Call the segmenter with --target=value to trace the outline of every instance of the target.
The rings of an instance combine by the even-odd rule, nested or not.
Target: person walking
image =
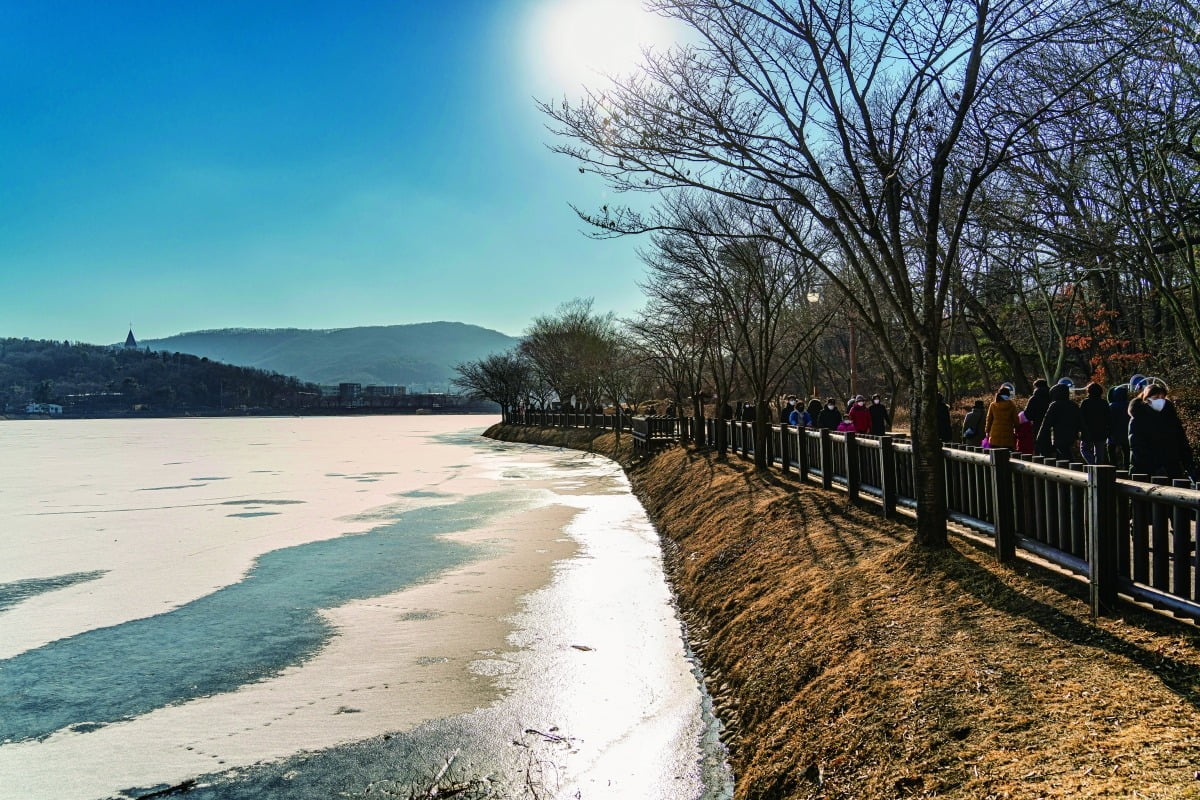
[[[809,402],[802,417],[802,421],[805,428],[815,428],[817,419],[822,409],[822,404],[819,398],[813,397]]]
[[[820,429],[836,430],[842,419],[842,414],[838,411],[836,402],[833,397],[828,397],[823,408],[820,411],[816,420],[816,427]]]
[[[1076,446],[1081,428],[1081,418],[1079,408],[1070,397],[1070,385],[1059,383],[1049,389],[1050,402],[1040,425],[1035,443],[1035,449],[1038,454],[1047,457],[1070,461],[1076,456]],[[1026,413],[1028,418],[1028,407]]]
[[[980,446],[984,433],[983,428],[985,421],[985,408],[982,400],[976,400],[971,410],[965,415],[963,427],[963,443],[972,446]]]
[[[1123,384],[1112,388],[1109,392],[1109,423],[1108,452],[1109,462],[1119,470],[1126,470],[1130,465],[1129,452],[1129,407],[1130,401],[1128,384]]]
[[[1174,404],[1166,396],[1166,388],[1160,384],[1150,384],[1129,404],[1129,442],[1132,474],[1173,479],[1188,477],[1194,480],[1193,454]]]
[[[993,402],[988,408],[983,429],[990,448],[997,448],[1014,449],[1016,444],[1016,437],[1015,432],[1018,421],[1018,412],[1015,404],[1011,398],[1011,388],[1007,385],[1003,385],[999,389]]]
[[[1049,394],[1049,386],[1046,380],[1039,378],[1033,382],[1034,391],[1027,402],[1024,411],[1026,417],[1032,424],[1035,431],[1039,430],[1043,419],[1051,401]]]
[[[1104,386],[1093,381],[1086,386],[1087,395],[1080,405],[1081,425],[1081,455],[1087,464],[1102,464],[1107,462],[1106,444],[1108,440],[1111,423],[1110,418],[1110,410],[1104,396]]]
[[[866,403],[865,398],[861,395],[857,395],[849,407],[847,413],[854,427],[854,432],[858,434],[866,434],[871,432],[872,418],[870,413],[866,407]]]
[[[795,427],[803,427],[801,405],[798,403],[794,403],[785,424]]]
[[[1020,454],[1032,455],[1034,452],[1035,435],[1033,423],[1028,420],[1023,410],[1018,415],[1018,420],[1015,432],[1015,448]]]
[[[790,417],[796,406],[796,397],[793,395],[788,395],[780,405],[779,420],[780,424],[790,424]]]
[[[935,409],[936,431],[939,438],[943,443],[952,441],[953,437],[951,415],[951,411],[949,406],[945,401],[943,394],[939,392],[937,395],[937,401]]]
[[[880,436],[884,435],[891,426],[891,419],[889,410],[882,401],[879,394],[873,394],[868,408],[871,418],[870,434]]]

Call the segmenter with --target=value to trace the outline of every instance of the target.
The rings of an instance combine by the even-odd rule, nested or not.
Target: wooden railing
[[[1200,569],[1197,543],[1200,515],[1200,493],[1188,480],[1168,482],[1120,472],[1110,466],[1077,464],[995,450],[946,445],[943,449],[948,519],[994,547],[998,560],[1011,561],[1019,549],[1036,555],[1088,581],[1093,610],[1099,614],[1114,608],[1120,595],[1200,621]],[[874,436],[771,424],[766,439],[767,463],[806,482],[818,480],[824,488],[845,491],[851,500],[877,503],[887,518],[902,510],[917,511],[912,442],[900,435]],[[700,428],[691,417],[622,417],[619,424],[634,435],[635,447],[649,451],[681,441],[725,442],[729,450],[747,459],[754,456],[753,422],[704,419]],[[513,424],[616,429],[617,416],[529,412],[508,415]]]

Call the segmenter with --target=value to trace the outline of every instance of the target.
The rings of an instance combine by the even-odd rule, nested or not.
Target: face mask
[[[1149,404],[1154,411],[1162,411],[1165,406],[1166,399],[1161,397],[1156,397],[1149,400]]]
[[[1010,399],[1010,395],[1006,394],[999,394],[999,399],[1003,401],[1006,401]]]
[[[834,410],[835,409],[835,405],[833,404],[829,404],[825,407],[830,410]]]
[[[859,407],[863,407],[865,404],[865,402],[863,401],[858,401],[857,404]]]
[[[879,404],[881,401],[878,399],[873,399],[873,404]]]

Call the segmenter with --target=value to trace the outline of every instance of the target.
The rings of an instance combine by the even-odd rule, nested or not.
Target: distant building
[[[130,328],[124,344],[124,349],[129,350],[136,350],[138,347],[137,342],[131,328]]]
[[[30,402],[25,409],[25,414],[44,414],[53,416],[63,414],[63,408],[61,405],[50,403],[42,403]]]
[[[344,407],[354,407],[362,405],[362,385],[359,383],[339,383],[338,390],[339,403]]]
[[[390,397],[405,396],[407,387],[395,385],[369,385],[363,388],[363,395],[367,397]]]

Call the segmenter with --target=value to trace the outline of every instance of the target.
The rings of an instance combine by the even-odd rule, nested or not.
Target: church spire
[[[127,349],[137,349],[137,342],[132,331],[132,327],[130,326],[129,332],[125,341],[124,348]]]

